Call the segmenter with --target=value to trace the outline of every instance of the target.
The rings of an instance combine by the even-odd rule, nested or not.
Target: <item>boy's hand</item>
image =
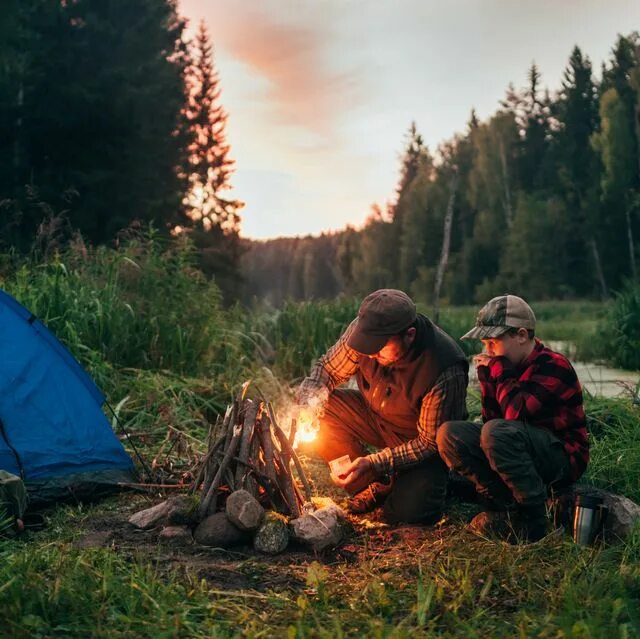
[[[483,366],[489,367],[493,358],[489,355],[485,353],[481,353],[473,356],[473,361],[476,367]]]

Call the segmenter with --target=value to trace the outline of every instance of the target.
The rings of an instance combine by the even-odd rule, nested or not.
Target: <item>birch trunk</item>
[[[442,249],[435,280],[434,292],[433,321],[437,323],[439,318],[439,302],[441,289],[450,253],[451,234],[455,199],[458,182],[458,177],[457,170],[454,170],[450,186],[450,194],[444,221]]]

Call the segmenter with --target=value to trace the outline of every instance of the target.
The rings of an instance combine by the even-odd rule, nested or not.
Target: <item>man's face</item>
[[[412,327],[408,329],[406,333],[402,335],[394,336],[390,337],[384,347],[376,354],[369,356],[383,366],[388,366],[396,362],[404,356],[415,339],[416,329]]]
[[[481,340],[483,344],[485,353],[492,357],[504,357],[510,361],[513,365],[518,365],[530,354],[533,340],[529,340],[526,329],[519,329],[516,334],[506,333],[498,337]]]

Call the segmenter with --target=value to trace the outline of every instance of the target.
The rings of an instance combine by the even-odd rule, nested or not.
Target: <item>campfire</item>
[[[258,392],[259,398],[246,398],[246,384],[241,394],[228,406],[223,418],[211,426],[206,441],[206,449],[193,470],[194,481],[191,487],[191,496],[179,496],[133,515],[128,521],[136,527],[150,530],[164,524],[159,538],[191,544],[192,538],[201,545],[224,547],[251,541],[257,550],[268,553],[279,553],[287,547],[290,537],[317,550],[337,545],[344,535],[344,512],[329,499],[314,496],[311,485],[296,451],[297,443],[313,441],[318,433],[318,411],[313,407],[293,417],[290,412],[284,416],[290,425],[287,433],[281,428],[272,405]]]
[[[297,422],[293,419],[288,435],[279,427],[272,405],[263,399],[244,399],[240,396],[229,406],[221,423],[211,428],[207,440],[207,452],[201,464],[194,486],[194,491],[200,491],[201,497],[199,512],[201,519],[216,512],[221,497],[236,490],[245,490],[266,507],[288,516],[299,517],[312,499],[311,487],[295,450],[297,441],[312,441],[317,433],[311,414],[304,414]]]

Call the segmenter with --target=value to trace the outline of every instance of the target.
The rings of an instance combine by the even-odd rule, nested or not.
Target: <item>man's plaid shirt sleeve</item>
[[[382,473],[388,473],[409,467],[418,464],[437,452],[436,441],[436,431],[444,421],[466,419],[467,415],[466,404],[466,396],[468,381],[467,367],[462,364],[457,364],[444,370],[436,380],[432,388],[423,398],[418,423],[418,436],[412,440],[392,448],[386,448],[369,456],[375,470]]]
[[[305,398],[316,394],[323,389],[327,389],[330,394],[336,387],[350,379],[357,372],[359,354],[347,345],[347,341],[355,326],[355,319],[345,331],[339,339],[317,362],[308,376],[302,383],[298,391],[298,401],[304,402]]]

